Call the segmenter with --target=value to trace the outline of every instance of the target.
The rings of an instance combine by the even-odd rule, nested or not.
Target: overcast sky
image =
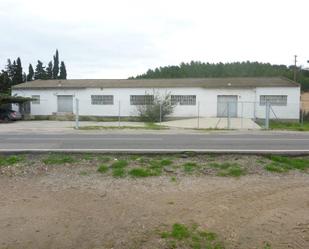
[[[199,60],[205,62],[230,62],[247,60],[289,65],[293,63],[293,55],[298,54],[299,65],[309,66],[306,62],[309,58],[309,0],[303,0],[174,0],[48,0],[0,0],[0,69],[5,66],[7,58],[21,57],[24,68],[27,72],[29,63],[35,65],[38,58],[46,64],[51,60],[56,48],[59,48],[60,60],[64,60],[67,66],[68,78],[124,78],[145,72],[149,68],[178,64],[183,61]]]

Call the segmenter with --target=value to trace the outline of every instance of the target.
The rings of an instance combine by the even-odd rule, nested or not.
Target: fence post
[[[120,109],[121,101],[118,101],[118,127],[122,126],[119,124],[121,123],[120,116],[121,112],[120,114]]]
[[[75,110],[76,108],[75,113],[75,128],[78,129],[79,129],[79,100],[77,97],[75,100]]]
[[[241,102],[241,127],[243,130],[243,104],[245,103]]]
[[[197,109],[198,113],[196,114],[198,114],[197,121],[197,127],[199,130],[200,124],[200,101],[198,101],[198,111]]]
[[[304,120],[304,111],[302,108],[301,113],[301,126],[303,126]]]
[[[230,113],[230,102],[227,102],[227,110],[228,114],[227,112],[228,116],[227,125],[228,125],[228,129],[231,129],[231,122],[230,118],[231,120]]]
[[[265,129],[269,129],[269,125],[270,111],[270,104],[267,100],[265,107],[266,108],[265,111],[266,112],[265,115]]]
[[[161,129],[162,117],[162,104],[160,101],[160,115],[159,119],[160,123],[160,127]]]

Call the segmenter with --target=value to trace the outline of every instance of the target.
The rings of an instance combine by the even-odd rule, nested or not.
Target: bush
[[[146,122],[158,122],[166,120],[167,116],[173,113],[175,105],[171,102],[170,94],[165,94],[167,95],[161,96],[155,92],[154,95],[152,103],[147,103],[144,105],[138,105],[137,108],[138,115],[141,121]],[[161,114],[161,119],[160,116],[160,112]],[[150,96],[152,95],[147,95]],[[152,98],[147,98],[150,99]]]

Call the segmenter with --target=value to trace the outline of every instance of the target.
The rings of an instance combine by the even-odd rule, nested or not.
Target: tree
[[[53,79],[57,79],[58,78],[59,68],[59,55],[58,50],[56,50],[56,53],[53,57]]]
[[[29,64],[28,73],[27,77],[27,81],[32,81],[34,76],[34,72],[33,68],[31,64]]]
[[[39,59],[35,70],[34,77],[35,80],[40,79],[46,79],[47,77],[46,73],[45,68],[43,65],[43,64]]]
[[[49,79],[53,79],[53,65],[51,60],[48,64],[48,65],[46,69],[46,78]]]
[[[2,70],[0,73],[0,93],[2,93],[9,94],[10,90],[11,82],[9,77],[7,71]]]
[[[23,77],[23,73],[21,61],[19,57],[18,57],[16,61],[15,76],[15,82],[13,82],[14,85],[17,84],[24,82]]]
[[[62,79],[66,79],[67,77],[66,67],[64,62],[62,60],[61,62],[60,69],[60,73],[59,78]]]

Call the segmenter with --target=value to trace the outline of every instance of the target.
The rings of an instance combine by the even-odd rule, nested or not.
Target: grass
[[[168,166],[172,164],[174,162],[171,160],[167,159],[163,159],[160,161],[160,165],[163,166]]]
[[[75,160],[72,156],[63,154],[50,154],[47,158],[43,159],[43,163],[46,164],[52,165],[55,164],[60,164],[71,163],[75,162]]]
[[[137,178],[147,177],[152,176],[152,174],[150,170],[149,169],[139,168],[134,168],[130,170],[129,173],[130,176]]]
[[[111,158],[107,156],[101,156],[99,157],[99,161],[100,161],[104,163],[110,162],[111,160]]]
[[[295,158],[283,156],[273,155],[268,156],[268,158],[272,161],[271,163],[264,166],[264,169],[271,172],[283,173],[293,169],[304,170],[309,169],[309,160],[307,159],[299,158]]]
[[[0,166],[8,166],[16,164],[25,160],[25,157],[20,155],[11,155],[13,156],[0,157]]]
[[[168,248],[172,249],[173,248],[185,248],[200,249],[204,248],[211,249],[224,249],[223,244],[219,241],[218,237],[215,233],[203,230],[198,229],[198,225],[194,224],[192,226],[188,226],[178,223],[174,223],[170,231],[161,232],[161,238],[165,240]]]
[[[222,176],[227,177],[225,176],[239,177],[245,175],[246,175],[246,170],[238,166],[232,166],[228,168],[220,171],[218,172],[218,176]]]
[[[246,170],[239,165],[235,163],[231,163],[228,162],[224,163],[212,163],[208,166],[219,169],[218,173],[217,174],[218,176],[222,176],[227,177],[225,176],[239,177],[243,175],[246,175]]]
[[[111,165],[112,168],[123,168],[127,166],[128,165],[128,161],[126,160],[118,160],[113,163]]]
[[[126,176],[126,172],[124,168],[113,168],[112,171],[112,176],[116,178],[122,178]]]
[[[270,122],[270,127],[271,129],[282,130],[302,131],[309,131],[309,123],[308,121],[304,121],[303,126],[301,123],[291,122],[272,121],[271,121]]]
[[[197,167],[198,169],[198,167],[197,163],[193,162],[188,162],[184,164],[183,165],[183,170],[187,173],[192,173]]]
[[[107,166],[104,164],[103,164],[99,166],[97,170],[98,172],[102,173],[106,173],[108,170],[109,169],[108,166]]]

